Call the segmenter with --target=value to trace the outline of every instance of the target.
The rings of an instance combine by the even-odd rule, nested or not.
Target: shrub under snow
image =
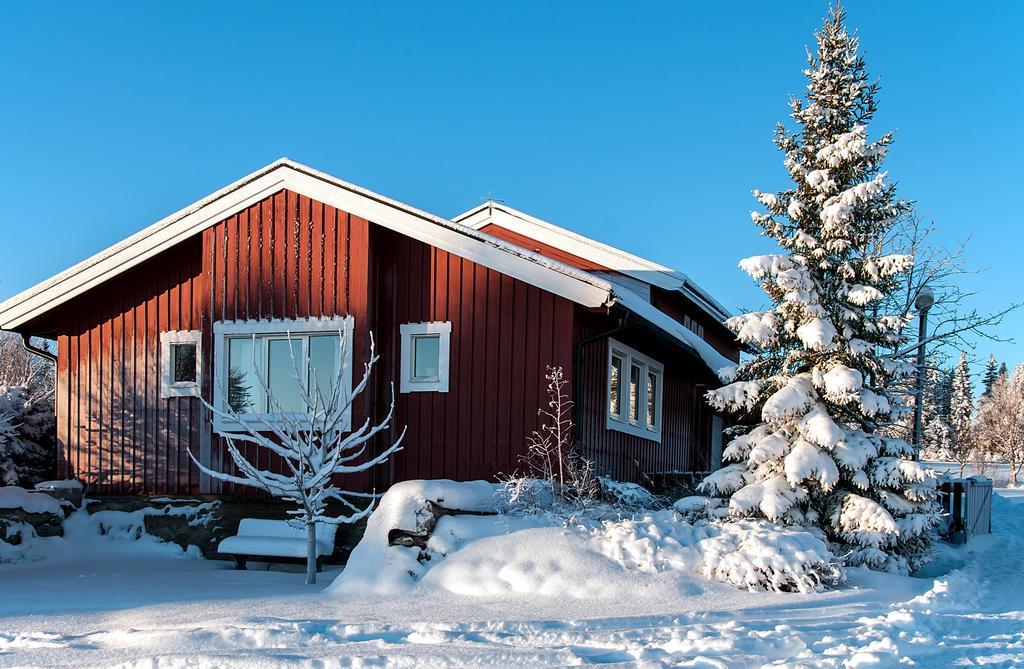
[[[33,400],[24,386],[0,386],[0,485],[32,485],[46,478],[52,477],[55,469],[55,459],[52,451],[55,429],[55,421],[52,405],[48,399]]]
[[[381,499],[358,546],[352,552],[347,567],[327,591],[342,597],[407,595],[414,589],[433,590],[473,597],[539,596],[578,599],[606,599],[634,595],[638,588],[661,589],[667,581],[678,586],[707,578],[747,589],[809,592],[841,581],[843,574],[824,539],[811,532],[761,521],[730,523],[704,519],[687,522],[680,513],[669,510],[642,513],[630,518],[595,519],[577,515],[569,525],[558,515],[540,513],[511,516],[495,513],[500,506],[500,486],[484,482],[408,481],[394,485]],[[393,529],[430,535],[424,547],[389,545]],[[434,525],[436,509],[431,506],[471,512],[475,515],[441,515]]]

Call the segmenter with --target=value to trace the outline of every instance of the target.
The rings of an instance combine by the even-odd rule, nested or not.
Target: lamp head
[[[935,302],[935,296],[933,290],[927,286],[923,286],[918,293],[915,299],[915,306],[918,311],[927,311]]]

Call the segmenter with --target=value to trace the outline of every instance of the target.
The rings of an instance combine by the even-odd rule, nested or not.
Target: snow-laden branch
[[[390,408],[379,422],[374,423],[369,416],[354,430],[349,424],[354,399],[365,391],[378,358],[371,332],[369,358],[364,364],[362,378],[353,390],[346,387],[348,342],[343,332],[339,332],[339,358],[342,362],[337,376],[325,391],[317,381],[317,370],[312,366],[308,346],[299,360],[292,345],[292,375],[300,405],[299,410],[287,410],[256,363],[254,345],[252,362],[255,377],[267,401],[268,413],[246,413],[232,406],[217,407],[203,400],[208,409],[227,424],[238,427],[220,432],[238,475],[215,470],[202,463],[189,451],[190,458],[202,472],[220,481],[261,489],[273,496],[295,504],[297,508],[289,512],[296,522],[306,527],[309,539],[307,582],[315,582],[316,524],[345,524],[357,522],[371,513],[376,495],[342,490],[333,483],[336,476],[366,471],[382,463],[399,451],[406,432],[405,428],[390,445],[374,455],[370,450],[377,435],[391,426],[394,417],[395,397],[392,383]],[[278,471],[263,469],[252,462],[238,447],[242,444],[249,444],[278,456],[282,464]],[[327,504],[334,500],[350,513],[337,516],[328,515]],[[355,504],[354,499],[366,500],[363,506]]]

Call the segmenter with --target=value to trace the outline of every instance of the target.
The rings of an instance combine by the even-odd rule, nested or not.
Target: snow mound
[[[700,591],[708,578],[745,589],[810,592],[841,581],[842,572],[826,543],[814,533],[761,521],[722,522],[704,519],[688,522],[674,510],[649,511],[630,518],[577,518],[569,524],[555,514],[495,515],[497,485],[482,482],[412,481],[397,484],[382,497],[344,571],[325,592],[349,598],[403,595],[484,598],[503,599],[526,596],[590,600],[638,596],[637,592]],[[430,535],[425,547],[390,545],[389,536],[394,529]],[[676,507],[685,512],[704,507],[713,512],[715,505],[695,498],[680,500]],[[431,504],[488,515],[442,515],[435,523]]]
[[[60,503],[55,499],[47,494],[31,492],[17,486],[5,486],[0,488],[0,509],[20,509],[28,513],[48,513],[63,516],[63,511]]]
[[[345,595],[377,594],[382,595],[399,593],[413,586],[427,568],[418,561],[420,550],[414,547],[390,545],[389,534],[394,528],[411,532],[421,532],[427,529],[433,517],[426,515],[427,502],[449,509],[477,512],[497,512],[499,486],[485,481],[457,482],[446,480],[412,480],[396,483],[383,495],[367,522],[367,527],[361,540],[351,553],[344,572],[327,588],[327,592]]]

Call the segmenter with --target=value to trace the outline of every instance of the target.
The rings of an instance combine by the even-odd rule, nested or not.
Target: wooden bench
[[[218,552],[225,555],[231,555],[234,560],[236,569],[246,569],[247,559],[262,559],[269,563],[287,560],[305,560],[307,556],[307,533],[305,527],[295,527],[283,520],[277,520],[245,518],[241,520],[237,534],[221,541],[218,547]],[[316,536],[317,572],[321,570],[323,559],[333,554],[337,524],[317,523]]]

